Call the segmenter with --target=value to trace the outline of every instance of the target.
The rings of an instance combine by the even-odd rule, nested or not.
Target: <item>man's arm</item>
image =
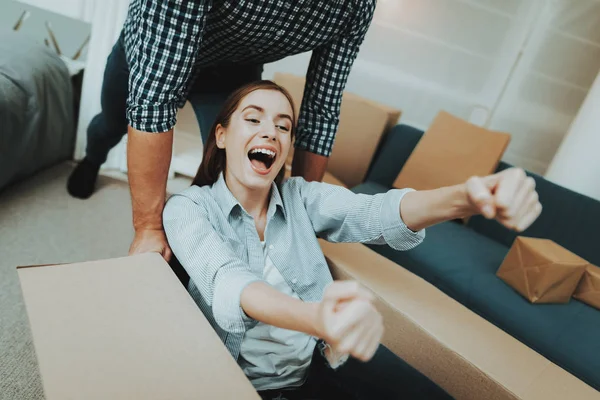
[[[341,36],[334,41],[314,50],[311,59],[307,72],[305,89],[298,122],[292,171],[292,176],[302,176],[308,181],[322,181],[338,127],[342,95],[352,66],[372,20],[375,8],[375,0],[362,2],[361,9],[355,11],[355,19],[350,23],[351,27],[347,35]]]
[[[172,154],[172,136],[179,104],[185,99],[206,21],[206,17],[212,1],[190,2],[166,0],[162,1],[138,1],[136,12],[129,13],[132,20],[130,37],[127,41],[130,72],[127,117],[129,123],[128,134],[128,171],[132,200],[135,235],[129,254],[155,251],[161,253],[168,261],[171,254],[162,226],[162,212],[165,200],[167,176]]]
[[[128,142],[127,155],[129,182],[132,201],[133,221],[135,236],[130,248],[130,254],[149,252],[158,252],[168,261],[171,257],[171,251],[169,247],[163,230],[162,213],[165,203],[166,183],[172,154],[173,130],[160,134],[141,132],[129,126],[128,131]]]

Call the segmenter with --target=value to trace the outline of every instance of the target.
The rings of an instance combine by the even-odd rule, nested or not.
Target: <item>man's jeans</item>
[[[122,37],[120,37],[114,46],[107,60],[101,94],[101,103],[102,111],[92,119],[87,131],[87,145],[86,154],[88,159],[94,163],[100,165],[106,161],[109,150],[116,146],[127,132],[126,106],[128,94],[129,69],[126,59]],[[200,70],[187,98],[192,105],[199,123],[203,142],[205,143],[216,116],[226,99],[233,91],[247,83],[261,79],[262,65],[221,64]]]

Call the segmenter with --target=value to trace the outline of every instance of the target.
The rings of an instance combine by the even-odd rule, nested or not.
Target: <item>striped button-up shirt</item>
[[[280,187],[273,183],[267,214],[267,221],[264,237],[272,261],[288,284],[304,302],[321,301],[325,287],[333,280],[317,238],[321,238],[333,242],[359,242],[373,244],[387,244],[398,250],[407,250],[421,244],[426,231],[412,232],[404,223],[400,215],[400,203],[403,196],[412,189],[391,190],[384,194],[368,195],[354,193],[343,187],[317,182],[306,182],[302,177],[287,179]],[[240,304],[240,296],[246,286],[262,279],[265,262],[263,248],[252,217],[243,208],[229,190],[222,174],[213,186],[193,186],[169,199],[163,212],[163,222],[168,241],[175,255],[190,276],[189,292],[235,359],[237,359],[244,333],[257,322],[245,314]]]
[[[147,132],[166,132],[174,126],[178,107],[182,107],[198,70],[203,67],[228,63],[255,64],[272,62],[294,54],[313,51],[307,74],[306,87],[299,117],[295,146],[327,157],[330,153],[338,124],[342,94],[352,65],[373,17],[376,0],[286,0],[276,1],[254,0],[132,0],[123,31],[125,47],[130,73],[127,117],[132,128]]]

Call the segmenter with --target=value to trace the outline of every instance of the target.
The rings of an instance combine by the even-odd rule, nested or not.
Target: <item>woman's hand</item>
[[[511,168],[495,174],[484,177],[472,177],[465,184],[466,194],[474,214],[481,214],[489,219],[495,218],[500,223],[508,228],[521,232],[531,225],[541,213],[542,209],[535,187],[534,179],[526,176],[524,170],[517,168]]]
[[[323,299],[319,305],[317,316],[316,327],[319,337],[325,340],[333,349],[336,353],[349,354],[358,359],[364,361],[370,360],[376,352],[383,334],[383,321],[382,317],[373,304],[374,296],[357,282],[351,281],[338,281],[329,285],[325,291]]]

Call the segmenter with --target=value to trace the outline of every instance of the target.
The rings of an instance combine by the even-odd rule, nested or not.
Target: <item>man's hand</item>
[[[383,318],[373,305],[374,297],[369,291],[356,282],[352,281],[338,281],[331,284],[325,291],[323,299],[319,305],[316,325],[319,336],[332,346],[334,351],[343,355],[349,354],[358,359],[364,361],[370,360],[376,352],[383,334]]]
[[[162,255],[167,262],[172,258],[172,252],[168,244],[167,239],[163,230],[140,230],[136,231],[134,239],[129,250],[129,255],[152,252],[156,252]]]
[[[469,201],[475,213],[479,213],[490,219],[494,218],[503,225],[519,232],[523,231],[535,221],[542,211],[542,206],[539,201],[534,179],[526,176],[524,170],[517,168],[511,168],[495,174],[484,177],[472,177],[465,184],[466,193]]]

